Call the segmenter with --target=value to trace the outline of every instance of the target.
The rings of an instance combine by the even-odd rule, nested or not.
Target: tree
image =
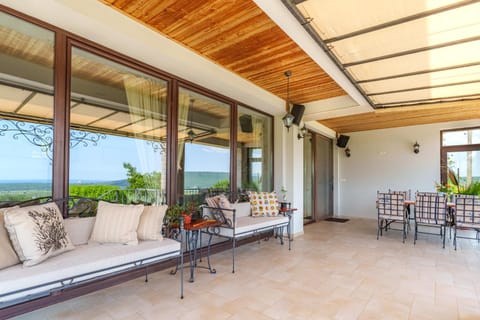
[[[134,166],[129,163],[123,163],[123,167],[127,170],[127,180],[129,184],[128,189],[161,189],[161,173],[154,171],[150,173],[141,174]]]

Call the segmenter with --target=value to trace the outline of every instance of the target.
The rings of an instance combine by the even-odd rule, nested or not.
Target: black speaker
[[[293,106],[291,112],[294,117],[295,117],[293,123],[293,124],[298,125],[300,125],[305,109],[305,107],[306,106],[302,105],[293,104]]]
[[[336,145],[341,148],[345,148],[348,142],[350,137],[345,135],[342,135],[338,136]]]
[[[251,115],[243,115],[239,117],[241,131],[247,133],[252,133],[253,131],[252,119]]]

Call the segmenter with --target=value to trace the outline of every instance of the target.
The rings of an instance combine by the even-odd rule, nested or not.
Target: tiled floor
[[[149,283],[145,284],[141,278],[78,298],[22,316],[17,319],[480,319],[480,246],[476,241],[460,240],[458,251],[454,251],[451,241],[442,249],[439,237],[421,235],[414,247],[412,234],[408,235],[407,242],[403,245],[400,232],[393,231],[376,241],[376,220],[353,219],[346,223],[322,222],[306,226],[304,235],[295,239],[292,251],[272,240],[258,244],[252,243],[238,249],[237,273],[231,274],[231,252],[224,252],[211,257],[218,274],[212,275],[203,270],[197,271],[195,284],[185,282],[185,300],[179,300],[179,276],[172,276],[165,271],[152,274]]]

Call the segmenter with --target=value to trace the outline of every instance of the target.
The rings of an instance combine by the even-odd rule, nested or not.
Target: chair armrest
[[[205,218],[213,219],[218,221],[223,225],[227,226],[231,228],[235,228],[236,214],[236,209],[231,209],[215,207],[203,206],[202,209],[202,216]],[[230,212],[232,212],[232,218],[228,217],[225,215],[225,211]]]

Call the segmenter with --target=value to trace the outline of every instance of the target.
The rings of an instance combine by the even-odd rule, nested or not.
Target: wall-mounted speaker
[[[338,136],[336,145],[341,148],[345,148],[348,142],[350,137],[345,135],[342,135]]]
[[[252,133],[253,131],[252,119],[251,115],[243,115],[239,117],[240,127],[241,127],[241,131],[245,133]]]
[[[294,117],[295,117],[293,123],[294,124],[298,126],[301,122],[305,110],[305,106],[303,105],[293,104],[291,112]]]

